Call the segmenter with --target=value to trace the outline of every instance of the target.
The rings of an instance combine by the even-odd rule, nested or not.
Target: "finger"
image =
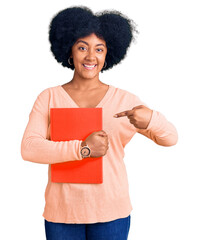
[[[129,116],[127,115],[131,114],[131,110],[126,110],[128,111],[124,111],[116,114],[112,117],[118,118],[119,117]]]
[[[106,135],[106,132],[103,130],[101,130],[97,132],[99,133],[97,134],[102,135]]]
[[[106,138],[107,136],[107,135],[99,133],[98,136],[100,136]]]
[[[103,137],[107,137],[107,134],[104,132],[99,132],[98,135]]]
[[[103,130],[101,130],[100,133],[106,135],[107,133]]]

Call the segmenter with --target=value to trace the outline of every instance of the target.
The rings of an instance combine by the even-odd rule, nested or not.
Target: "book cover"
[[[102,130],[102,108],[50,108],[50,122],[51,140],[54,141],[84,140],[93,132]],[[98,158],[87,158],[80,160],[73,160],[61,163],[51,164],[51,182],[74,183],[103,183],[103,157]]]

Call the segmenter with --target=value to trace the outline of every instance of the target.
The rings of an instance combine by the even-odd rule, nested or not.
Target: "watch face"
[[[87,147],[83,147],[81,150],[81,154],[84,156],[88,156],[90,153],[90,149]]]

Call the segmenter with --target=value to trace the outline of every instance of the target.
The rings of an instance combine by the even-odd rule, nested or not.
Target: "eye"
[[[103,49],[97,48],[99,49],[96,49],[97,52],[103,52]]]
[[[86,51],[86,47],[79,47],[78,49],[82,51]]]

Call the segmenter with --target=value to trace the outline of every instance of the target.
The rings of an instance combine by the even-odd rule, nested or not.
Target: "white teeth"
[[[90,68],[94,68],[96,66],[94,65],[87,65],[83,64],[85,67]]]

